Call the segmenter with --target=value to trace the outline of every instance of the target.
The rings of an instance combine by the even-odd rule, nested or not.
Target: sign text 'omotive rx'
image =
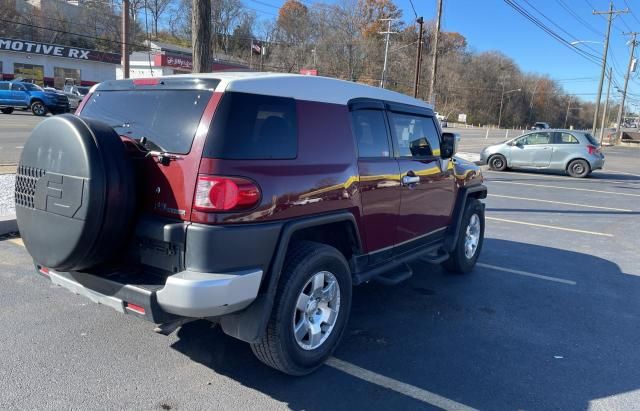
[[[108,53],[72,47],[62,46],[43,43],[38,42],[24,41],[0,37],[0,50],[4,50],[25,53],[55,56],[82,60],[99,61],[116,64],[120,62],[120,56],[113,53]]]

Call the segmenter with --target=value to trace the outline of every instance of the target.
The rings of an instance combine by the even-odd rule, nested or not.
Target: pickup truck
[[[4,114],[11,114],[15,108],[29,108],[35,116],[45,116],[47,113],[58,114],[69,112],[70,108],[68,98],[62,93],[43,89],[35,84],[17,81],[0,81],[0,111]]]

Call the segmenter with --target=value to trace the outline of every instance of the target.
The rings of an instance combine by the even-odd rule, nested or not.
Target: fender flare
[[[462,187],[459,189],[451,220],[452,223],[447,230],[443,247],[446,252],[452,252],[457,242],[459,234],[459,229],[466,206],[468,198],[483,199],[487,198],[487,187],[482,184],[466,187]]]
[[[361,250],[362,244],[354,215],[346,210],[340,212],[296,220],[286,223],[282,228],[268,275],[263,281],[267,281],[266,287],[246,309],[220,317],[220,324],[226,334],[249,343],[255,342],[263,336],[272,310],[280,276],[285,259],[290,240],[295,232],[307,228],[341,222],[352,224],[357,245]]]

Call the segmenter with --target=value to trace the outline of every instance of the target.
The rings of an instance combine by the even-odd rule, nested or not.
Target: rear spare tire
[[[24,146],[17,171],[15,193],[17,223],[25,246],[36,262],[46,267],[63,271],[82,270],[104,263],[125,243],[129,235],[131,219],[135,206],[134,172],[124,145],[117,133],[106,124],[68,114],[45,119],[35,128]]]

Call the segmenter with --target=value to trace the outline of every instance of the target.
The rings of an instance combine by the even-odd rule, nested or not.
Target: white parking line
[[[541,224],[519,221],[512,220],[492,217],[484,217],[488,220],[491,220],[510,223],[517,224],[525,225],[543,228],[552,229],[563,231],[573,232],[578,233],[609,237],[613,237],[612,234],[596,232],[569,228]]]
[[[528,180],[526,177],[544,178],[557,179],[561,179],[565,181],[577,182],[582,183],[598,183],[602,184],[607,183],[625,183],[621,180],[604,180],[596,177],[602,172],[597,171],[593,178],[586,178],[580,179],[572,178],[566,175],[553,175],[538,173],[532,173],[512,171],[503,171],[483,170],[483,174],[487,173],[496,174],[505,174],[516,175],[524,177],[519,181],[524,181]],[[494,180],[488,179],[489,182]]]
[[[341,360],[334,357],[327,359],[326,365],[365,381],[396,392],[434,406],[447,410],[459,410],[470,411],[476,409],[457,402],[420,388],[385,376],[365,369],[350,363]]]
[[[609,191],[580,188],[569,187],[548,185],[538,184],[524,183],[516,182],[504,181],[488,180],[492,183],[505,184],[521,185],[545,188],[550,188],[568,190],[580,191],[593,192],[607,194],[627,196],[640,197],[640,194],[625,193],[613,192]]]
[[[501,267],[483,263],[476,263],[477,266],[489,269],[506,272],[519,275],[555,282],[572,285],[578,284],[574,281],[573,281],[560,278],[537,274],[524,271],[506,268]]]
[[[564,205],[590,208],[608,210],[612,211],[627,212],[631,212],[634,210],[626,209],[622,209],[609,207],[588,205],[582,204],[563,202],[547,200],[529,198],[519,197],[513,196],[501,195],[490,193],[489,196],[492,197],[505,198],[510,199],[530,201],[548,203]]]

